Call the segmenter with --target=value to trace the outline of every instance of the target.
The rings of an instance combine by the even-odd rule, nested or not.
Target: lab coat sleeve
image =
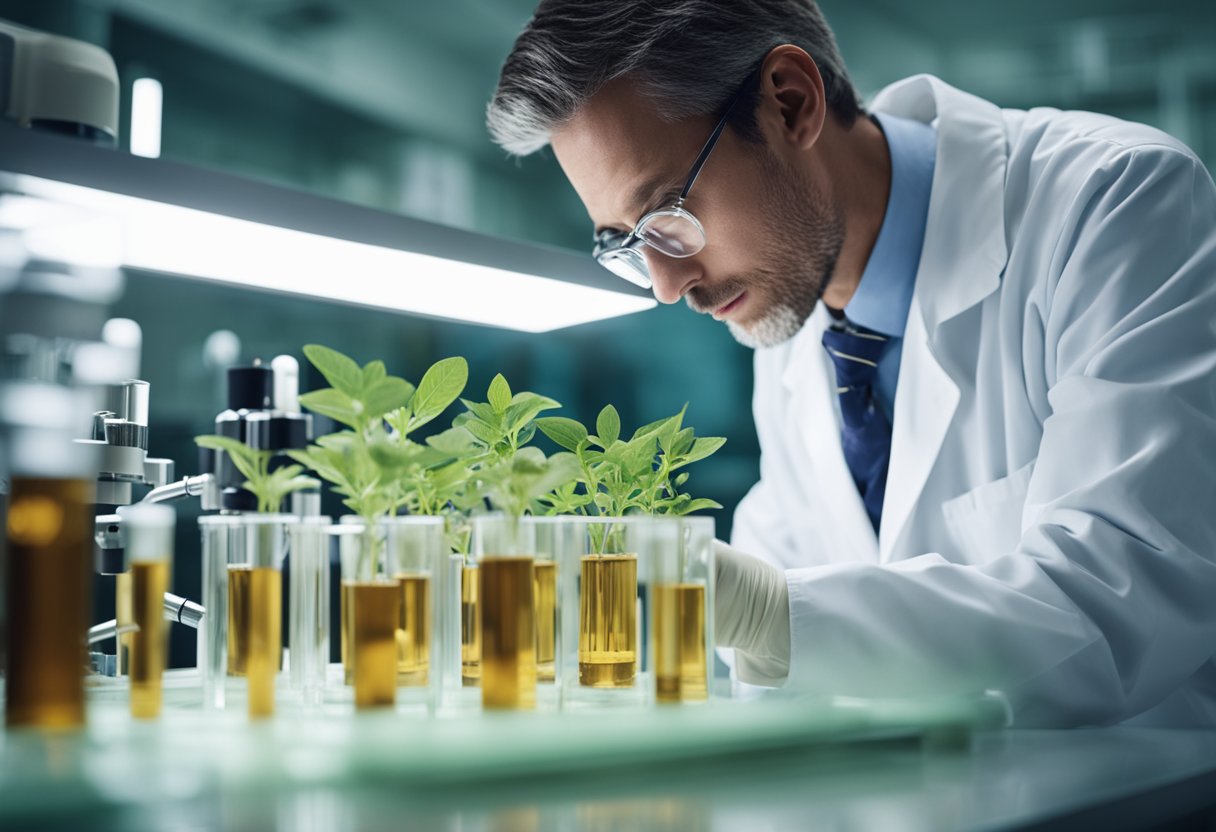
[[[1190,155],[1176,148],[1155,145],[1122,150],[1089,176],[1067,210],[1050,272],[1040,283],[1049,410],[1023,513],[1021,538],[1014,552],[983,553],[957,564],[932,553],[885,565],[843,564],[787,571],[791,610],[791,665],[787,688],[861,695],[930,694],[997,688],[1009,695],[1016,724],[1046,726],[1110,723],[1128,718],[1160,702],[1214,656],[1216,632],[1216,191],[1209,176]]]

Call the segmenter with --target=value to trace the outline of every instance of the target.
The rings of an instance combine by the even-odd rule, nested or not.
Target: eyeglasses
[[[647,245],[667,256],[675,258],[688,258],[698,253],[706,246],[706,236],[703,226],[693,214],[683,207],[689,192],[723,131],[730,115],[748,84],[757,73],[753,71],[736,91],[717,125],[695,160],[688,178],[675,203],[668,207],[648,212],[641,217],[631,231],[606,230],[596,235],[593,255],[600,264],[618,276],[643,288],[651,289],[652,281],[642,247]]]

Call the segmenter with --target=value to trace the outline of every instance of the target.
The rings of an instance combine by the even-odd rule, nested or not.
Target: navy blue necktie
[[[840,327],[835,325],[824,332],[823,343],[834,363],[842,418],[842,449],[849,469],[875,532],[879,527],[890,454],[891,425],[875,398],[875,383],[879,360],[887,346],[888,340],[885,336],[850,326]]]

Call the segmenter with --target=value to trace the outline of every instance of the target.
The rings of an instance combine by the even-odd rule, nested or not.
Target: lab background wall
[[[0,18],[101,44],[114,55],[123,82],[122,147],[127,148],[130,86],[139,77],[156,77],[164,87],[162,156],[477,231],[585,250],[591,236],[586,214],[549,153],[511,161],[487,140],[483,114],[502,60],[533,9],[533,0],[101,0],[0,0]],[[325,343],[364,361],[382,357],[392,372],[414,380],[439,357],[465,355],[471,366],[469,394],[480,396],[495,372],[503,372],[515,388],[540,391],[562,401],[564,414],[589,422],[607,401],[616,405],[627,428],[667,415],[690,403],[688,420],[701,434],[727,436],[725,449],[695,468],[688,487],[725,505],[717,515],[719,535],[729,537],[732,510],[758,475],[758,449],[750,412],[751,355],[714,322],[678,306],[538,336],[358,309],[134,273],[114,314],[136,319],[144,330],[143,377],[152,383],[151,452],[177,460],[179,475],[197,471],[192,436],[208,431],[223,402],[223,372],[228,363],[299,352],[305,342]],[[1090,109],[1153,124],[1185,140],[1213,170],[1216,158],[1216,5],[1209,0],[1025,0],[1016,4],[975,3],[968,0],[827,0],[823,4],[856,83],[867,97],[901,76],[927,72],[1004,106]],[[176,590],[198,598],[196,510],[180,511]],[[174,664],[193,662],[192,639],[179,627],[174,634]],[[95,621],[107,616],[108,594],[99,591]],[[304,389],[320,384],[314,373],[304,373]]]

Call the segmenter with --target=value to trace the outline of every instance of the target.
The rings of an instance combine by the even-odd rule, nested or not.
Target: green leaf
[[[637,438],[624,445],[623,450],[619,457],[621,465],[630,476],[635,478],[651,472],[656,451],[656,439],[652,435]]]
[[[610,446],[619,438],[620,428],[620,422],[619,415],[613,405],[609,404],[602,409],[597,418],[596,427],[597,435],[601,444],[606,448]]]
[[[462,427],[483,443],[490,445],[497,443],[501,437],[500,431],[496,428],[487,424],[479,419],[470,419],[463,423]]]
[[[461,399],[463,405],[477,418],[488,425],[497,427],[502,424],[499,414],[487,403],[474,402],[466,399]]]
[[[489,386],[487,394],[487,399],[497,413],[504,413],[511,403],[512,394],[508,383],[501,373],[496,375]]]
[[[299,397],[300,404],[310,410],[333,419],[343,424],[353,427],[359,427],[361,405],[339,389],[327,388],[303,394]]]
[[[449,454],[454,457],[462,457],[476,450],[476,443],[474,437],[466,427],[454,427],[426,439],[427,444],[438,450]]]
[[[505,415],[506,426],[508,430],[517,430],[521,428],[537,416],[542,411],[560,406],[551,399],[540,396],[533,396],[511,404],[507,409]]]
[[[365,391],[370,389],[388,376],[384,362],[379,360],[375,360],[370,362],[363,367],[362,372],[361,389]]]
[[[310,344],[303,348],[304,354],[315,367],[320,371],[332,388],[339,390],[353,399],[361,393],[364,374],[355,361],[337,351],[320,345]]]
[[[373,387],[364,391],[363,399],[366,410],[365,415],[367,419],[377,419],[389,412],[404,407],[406,403],[414,392],[413,386],[403,379],[397,377],[389,376],[379,382]]]
[[[414,414],[413,427],[418,427],[431,421],[439,415],[461,395],[467,382],[468,372],[467,360],[458,356],[443,359],[431,366],[426,372],[420,382],[411,402]]]
[[[722,437],[701,437],[695,439],[689,451],[680,458],[680,465],[685,465],[706,458],[714,453],[725,444],[726,439]]]
[[[588,436],[588,432],[585,426],[573,419],[562,417],[544,417],[536,420],[536,425],[545,436],[564,449],[571,451],[577,451],[578,447]]]
[[[235,438],[216,435],[203,435],[195,437],[195,443],[200,447],[226,452],[233,464],[241,475],[250,480],[256,479],[259,475],[258,468],[258,452]]]
[[[722,508],[721,504],[711,499],[699,498],[685,503],[679,507],[679,514],[686,514],[701,510]]]
[[[686,428],[677,433],[668,452],[671,455],[677,457],[683,457],[689,452],[694,442],[694,432],[693,428]]]

